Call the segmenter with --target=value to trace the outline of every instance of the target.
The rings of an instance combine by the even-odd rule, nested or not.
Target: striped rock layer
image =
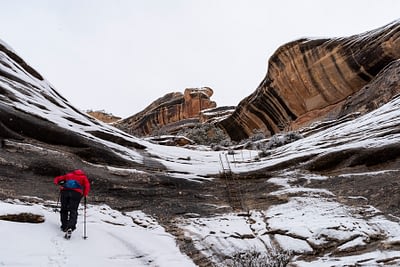
[[[307,125],[314,121],[337,116],[345,100],[365,86],[383,69],[392,61],[400,58],[400,19],[383,27],[357,35],[343,38],[321,39],[300,39],[281,46],[270,59],[266,76],[254,93],[241,101],[232,115],[218,123],[219,127],[223,128],[233,140],[245,139],[253,134],[255,129],[260,129],[271,135],[284,130],[295,129]]]
[[[203,87],[201,88],[189,88],[185,89],[184,93],[176,92],[170,93],[158,99],[152,103],[142,111],[125,119],[119,121],[114,124],[117,127],[129,133],[140,136],[147,135],[166,126],[186,120],[193,119],[199,120],[200,112],[203,110],[216,107],[216,103],[210,99],[213,94],[213,90],[208,87]]]

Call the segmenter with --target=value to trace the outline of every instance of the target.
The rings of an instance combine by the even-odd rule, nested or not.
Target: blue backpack
[[[71,189],[82,189],[82,186],[75,180],[67,180],[63,185],[64,188]]]

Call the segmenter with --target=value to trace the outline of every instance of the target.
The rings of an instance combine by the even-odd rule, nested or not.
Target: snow
[[[385,218],[379,210],[368,205],[353,207],[338,203],[333,193],[320,191],[320,194],[308,194],[308,188],[291,188],[289,184],[284,184],[284,190],[278,190],[280,196],[287,196],[287,203],[274,205],[264,210],[251,210],[248,214],[238,213],[225,214],[207,218],[198,218],[182,219],[179,226],[185,230],[185,234],[191,238],[197,249],[216,261],[218,261],[215,255],[222,255],[231,256],[238,252],[250,249],[262,252],[277,246],[285,251],[296,254],[316,254],[326,251],[321,256],[309,262],[293,257],[292,262],[301,267],[340,266],[361,264],[359,266],[381,266],[380,262],[392,260],[392,264],[400,264],[400,251],[391,248],[400,245],[400,231],[399,218],[393,218],[397,221],[392,221]],[[290,180],[299,175],[294,172],[288,172],[277,178]],[[377,243],[377,250],[373,252],[368,249],[362,250],[372,243]],[[334,256],[339,253],[356,251],[358,255]],[[297,194],[292,195],[294,191],[290,189],[296,189]],[[359,214],[368,214],[363,217]],[[270,194],[276,195],[276,191]]]
[[[377,250],[377,251],[370,252],[365,254],[361,256],[357,255],[345,257],[334,257],[336,256],[323,257],[317,261],[312,262],[300,261],[296,261],[297,267],[329,267],[336,266],[334,267],[345,266],[362,266],[369,267],[386,266],[384,262],[387,259],[395,259],[399,257],[398,251],[381,251]],[[388,266],[398,266],[399,266],[397,261],[397,265],[392,264]]]
[[[350,174],[342,174],[337,176],[340,177],[344,177],[361,176],[371,176],[378,175],[386,173],[396,172],[400,172],[400,170],[382,170],[384,171],[367,172],[356,173]]]
[[[9,203],[2,203],[0,211],[0,216],[4,215],[13,214],[18,214],[22,213],[27,212],[39,215],[44,215],[42,211],[39,207],[35,205],[31,206],[19,205],[17,204],[22,204],[22,202],[15,200],[13,204]]]
[[[295,257],[291,260],[301,267],[340,266],[350,265],[379,266],[387,259],[400,259],[400,252],[394,248],[400,244],[400,219],[394,217],[390,220],[382,216],[380,211],[371,206],[352,207],[338,203],[333,193],[327,190],[290,185],[300,177],[306,181],[328,179],[328,177],[302,172],[288,171],[268,180],[281,188],[269,194],[276,197],[287,202],[244,213],[232,213],[203,218],[176,218],[177,222],[187,238],[191,239],[196,248],[209,258],[218,262],[220,255],[228,256],[240,251],[251,249],[264,251],[277,245],[288,252],[318,254],[311,262]],[[233,154],[223,151],[196,150],[179,147],[160,146],[126,134],[110,126],[92,119],[74,108],[54,90],[46,80],[39,80],[24,70],[4,53],[0,51],[0,69],[16,79],[10,79],[0,75],[0,86],[14,96],[15,101],[2,101],[2,105],[6,105],[40,117],[110,148],[123,157],[142,164],[145,157],[135,150],[96,137],[90,132],[99,131],[143,145],[150,156],[167,168],[166,175],[197,182],[215,179],[216,175],[227,169],[237,174],[258,170],[299,158],[322,155],[342,150],[379,147],[400,142],[400,134],[392,130],[400,127],[400,97],[393,98],[389,103],[374,111],[350,121],[341,123],[289,144],[271,150],[269,156],[260,159],[257,150],[242,150]],[[38,204],[28,204],[14,200],[0,203],[0,215],[28,212],[45,216],[45,222],[40,224],[17,223],[0,220],[0,266],[195,266],[191,259],[179,251],[175,238],[159,225],[155,219],[141,211],[122,213],[105,206],[88,206],[87,213],[88,239],[83,240],[82,209],[78,228],[69,241],[65,240],[60,232],[58,215],[48,205],[52,203],[35,200]],[[377,249],[373,251],[360,251],[355,255],[340,256],[339,252],[355,250],[375,241]],[[117,168],[106,166],[112,172],[124,175],[140,172],[134,169]],[[368,176],[382,174],[376,171],[357,174]],[[41,149],[27,144],[26,149]],[[398,172],[398,170],[384,170],[388,172]],[[349,174],[338,176],[345,179]],[[358,214],[369,214],[365,218]],[[355,199],[361,196],[350,196]]]
[[[349,249],[353,249],[361,246],[365,246],[366,244],[363,238],[362,237],[358,237],[338,247],[338,251],[345,251]]]
[[[262,236],[265,232],[265,223],[261,220],[262,216],[256,212],[254,212],[251,222],[250,222],[248,217],[237,215],[239,214],[226,214],[209,218],[195,218],[183,220],[180,222],[180,226],[185,230],[186,235],[190,237],[196,245],[197,248],[210,257],[220,254],[225,255],[231,255],[237,252],[253,248],[260,250],[266,247],[264,246],[270,243],[268,236]]]
[[[99,206],[88,205],[87,212],[87,239],[83,239],[83,213],[82,206],[79,211],[78,228],[73,234],[71,240],[65,240],[59,226],[59,213],[55,213],[50,207],[40,204],[25,204],[19,201],[0,202],[0,215],[27,212],[35,214],[44,215],[46,222],[37,224],[12,222],[0,220],[0,249],[1,253],[0,260],[0,266],[90,266],[103,267],[114,266],[118,267],[127,266],[196,266],[193,262],[179,251],[173,236],[167,233],[154,219],[140,211],[134,211],[124,214],[112,209],[105,205]]]
[[[304,240],[299,239],[290,237],[289,236],[276,234],[275,237],[276,240],[280,246],[285,248],[285,250],[286,250],[298,253],[305,253],[303,254],[311,253],[313,250],[308,243]]]
[[[15,53],[15,52],[12,47],[11,47],[5,42],[1,39],[0,40],[0,44],[10,51],[14,53]]]
[[[290,198],[288,203],[273,207],[268,210],[269,221],[269,227],[273,230],[285,231],[286,235],[301,238],[314,245],[322,245],[333,240],[339,241],[352,239],[353,237],[360,236],[366,239],[372,236],[376,236],[380,235],[380,229],[365,220],[353,217],[351,211],[346,207],[336,202],[327,199],[306,197],[298,198]],[[283,209],[286,213],[281,213]]]

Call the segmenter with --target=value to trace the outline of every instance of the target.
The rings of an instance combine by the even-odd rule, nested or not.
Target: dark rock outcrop
[[[302,39],[288,43],[279,48],[269,60],[267,75],[253,94],[241,101],[233,114],[217,124],[222,128],[235,140],[240,140],[251,136],[254,129],[261,129],[266,133],[273,134],[289,128],[295,129],[308,124],[314,121],[337,116],[345,100],[356,93],[365,86],[382,70],[392,61],[400,58],[400,21],[396,21],[390,24],[372,31],[344,38],[322,39]]]
[[[206,87],[201,88],[186,88],[183,94],[178,92],[170,93],[156,100],[142,111],[132,116],[115,123],[115,126],[127,132],[140,136],[152,134],[152,132],[170,124],[190,119],[194,119],[198,120],[199,115],[202,110],[216,107],[216,103],[210,99],[213,94],[213,89]]]
[[[22,213],[12,214],[0,215],[0,220],[11,221],[15,222],[30,223],[43,223],[45,220],[44,216],[36,214],[24,212]]]
[[[392,62],[377,75],[370,83],[365,86],[359,91],[351,96],[345,101],[339,114],[340,117],[353,113],[365,114],[366,113],[376,109],[388,102],[396,95],[400,94],[400,59]]]

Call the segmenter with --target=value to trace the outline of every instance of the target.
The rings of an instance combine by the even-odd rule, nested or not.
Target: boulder
[[[0,220],[12,221],[14,222],[33,223],[43,223],[45,220],[44,216],[36,214],[24,212],[24,213],[2,215],[0,215]]]

